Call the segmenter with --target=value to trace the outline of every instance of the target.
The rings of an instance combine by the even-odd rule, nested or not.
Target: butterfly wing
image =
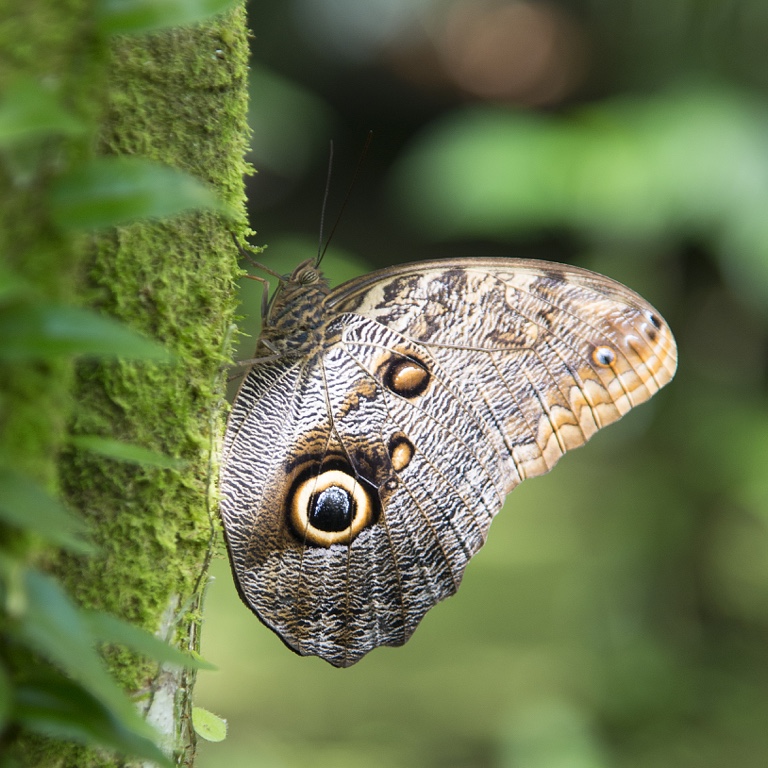
[[[252,368],[235,404],[227,432],[222,478],[222,510],[233,567],[244,601],[298,653],[318,655],[337,666],[349,666],[374,647],[405,643],[429,607],[456,591],[469,558],[482,546],[492,519],[509,491],[521,480],[548,471],[565,451],[582,444],[596,431],[646,399],[672,378],[676,363],[675,343],[664,321],[645,301],[618,283],[586,271],[560,265],[512,260],[466,260],[417,264],[374,273],[339,287],[326,298],[326,318],[316,350],[298,362],[269,362]]]
[[[583,444],[593,433],[649,398],[673,378],[678,360],[673,336],[658,312],[642,298],[618,282],[581,268],[537,261],[494,259],[425,263],[392,268],[376,279],[377,272],[349,282],[332,293],[326,301],[330,311],[358,314],[382,324],[402,338],[425,347],[429,360],[456,382],[464,400],[483,412],[492,437],[506,444],[508,456],[501,449],[507,493],[522,479],[547,472],[565,451]]]

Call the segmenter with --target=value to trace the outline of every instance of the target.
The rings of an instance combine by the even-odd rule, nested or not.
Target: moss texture
[[[119,39],[113,46],[108,90],[109,100],[99,140],[102,154],[137,154],[182,169],[213,185],[220,197],[244,214],[238,223],[207,213],[193,213],[162,222],[132,224],[99,238],[92,250],[83,290],[90,293],[89,303],[166,344],[178,357],[173,366],[121,362],[110,366],[82,366],[78,372],[75,433],[105,435],[184,459],[184,469],[168,470],[130,465],[79,453],[70,455],[64,477],[68,494],[95,528],[101,556],[67,563],[66,579],[83,604],[108,610],[155,632],[168,606],[183,605],[174,640],[185,646],[196,634],[201,580],[214,522],[210,504],[215,452],[222,424],[224,372],[235,305],[236,252],[230,234],[245,229],[243,180],[247,130],[247,42],[243,10],[239,9],[209,24],[168,31],[147,37]],[[156,667],[139,663],[130,653],[114,651],[109,660],[121,683],[131,692],[150,690]]]
[[[30,292],[46,300],[65,303],[72,301],[82,258],[80,248],[51,225],[46,198],[50,181],[67,157],[85,152],[88,135],[71,139],[56,137],[42,144],[18,147],[4,155],[0,164],[0,258],[7,273],[28,284]],[[85,16],[83,0],[35,0],[5,4],[0,12],[0,94],[19,77],[32,77],[46,83],[68,110],[86,124],[97,111],[103,80],[100,74],[101,49],[87,32],[79,28]],[[68,361],[0,364],[0,461],[38,478],[54,491],[57,484],[57,459],[69,416],[72,364]]]
[[[247,139],[247,35],[243,7],[202,24],[144,36],[115,38],[109,49],[87,33],[92,13],[86,2],[34,1],[17,5],[19,13],[0,22],[0,40],[15,40],[1,56],[0,80],[16,69],[46,77],[54,73],[70,91],[69,103],[88,120],[98,113],[99,130],[79,143],[57,147],[58,157],[85,151],[90,140],[101,154],[137,154],[183,170],[210,184],[241,217],[235,221],[209,213],[191,213],[165,221],[136,223],[79,243],[61,243],[36,200],[44,197],[46,178],[36,179],[19,194],[15,179],[0,169],[0,193],[3,197],[0,243],[11,264],[48,296],[97,308],[167,345],[176,355],[174,364],[80,363],[73,376],[70,364],[10,368],[0,371],[0,456],[10,456],[53,486],[59,483],[69,504],[88,520],[99,553],[93,558],[60,557],[53,566],[70,592],[85,606],[105,609],[155,632],[170,607],[177,606],[174,641],[183,647],[193,646],[199,629],[200,592],[216,515],[213,490],[216,450],[223,425],[225,373],[235,307],[236,250],[231,237],[246,230],[243,180]],[[118,462],[66,447],[66,422],[74,434],[99,435],[153,449],[183,460],[181,469],[169,470]],[[82,767],[124,765],[124,761],[82,748],[66,748],[60,743],[24,745],[27,764]],[[120,683],[139,698],[151,690],[158,668],[114,648],[107,658]],[[188,691],[179,690],[179,722],[188,703]]]

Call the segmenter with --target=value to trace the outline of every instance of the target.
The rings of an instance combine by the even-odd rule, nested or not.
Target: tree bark
[[[74,253],[52,247],[24,269],[52,295],[72,295],[78,303],[101,310],[167,345],[176,356],[174,364],[126,363],[78,365],[73,378],[69,366],[41,371],[32,366],[8,374],[20,408],[3,413],[3,452],[19,451],[14,463],[29,468],[50,485],[58,483],[69,504],[86,518],[99,553],[92,557],[59,556],[51,566],[82,605],[112,612],[185,649],[197,647],[208,556],[217,524],[215,496],[216,465],[225,404],[223,395],[235,307],[236,249],[231,237],[246,229],[243,180],[247,137],[247,34],[243,6],[207,22],[145,36],[115,37],[106,52],[98,41],[86,39],[89,20],[80,3],[51,0],[47,2],[14,3],[24,23],[16,30],[32,53],[25,63],[33,73],[55,71],[76,84],[72,92],[82,114],[102,113],[97,141],[100,154],[135,154],[184,170],[213,185],[222,199],[241,214],[236,222],[210,212],[189,213],[169,220],[135,223],[92,238]],[[163,734],[179,765],[191,765],[195,755],[190,715],[193,674],[172,668],[161,668],[116,647],[107,654],[114,675]],[[68,447],[64,436],[66,415],[71,414],[71,433],[107,437],[158,451],[184,461],[176,470],[120,462]],[[31,764],[72,767],[121,765],[125,762],[93,749],[30,740],[23,758]],[[8,214],[10,232],[22,228],[23,253],[29,253],[47,228],[34,222],[33,190],[19,207],[18,223]]]

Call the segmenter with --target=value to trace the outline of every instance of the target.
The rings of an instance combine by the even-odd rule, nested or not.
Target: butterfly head
[[[293,284],[304,286],[311,285],[319,282],[323,282],[324,278],[317,266],[315,257],[300,263],[294,270],[286,282]]]

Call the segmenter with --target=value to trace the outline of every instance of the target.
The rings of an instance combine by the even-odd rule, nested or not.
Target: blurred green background
[[[199,674],[196,702],[229,720],[230,734],[222,744],[200,744],[200,768],[324,766],[520,768],[736,768],[768,765],[768,190],[768,4],[763,0],[278,0],[253,3],[252,161],[259,173],[248,180],[254,241],[269,245],[263,260],[284,273],[316,251],[329,139],[335,139],[335,160],[327,220],[334,220],[368,129],[375,135],[325,265],[333,283],[387,264],[443,256],[508,255],[566,261],[601,271],[628,284],[655,304],[674,329],[680,349],[680,371],[670,387],[560,463],[553,473],[519,486],[495,522],[488,543],[469,566],[459,595],[432,610],[405,648],[378,650],[347,671],[293,655],[238,601],[224,558],[216,563],[206,611],[202,653],[220,669]],[[260,286],[244,280],[243,328],[256,334]],[[253,338],[245,340],[240,358],[252,355]]]

